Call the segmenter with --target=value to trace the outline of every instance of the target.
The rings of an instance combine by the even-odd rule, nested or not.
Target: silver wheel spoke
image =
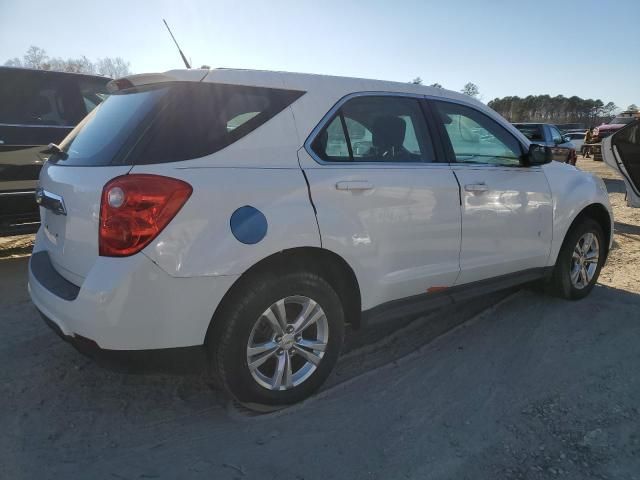
[[[576,268],[575,267],[571,273],[571,280],[574,285],[577,284],[580,274],[581,269],[579,267]]]
[[[297,354],[298,354],[304,358],[309,362],[317,366],[320,362],[321,361],[321,357],[314,353],[309,351],[302,348],[297,345],[294,345],[293,349],[294,348]]]
[[[583,255],[587,253],[591,247],[593,240],[593,234],[589,233],[586,233],[584,237],[583,246],[582,244],[582,249]]]
[[[285,301],[286,300],[282,299],[275,303],[275,312],[278,322],[283,332],[286,328],[288,323],[287,318],[285,306]]]
[[[284,356],[286,357],[286,366],[284,374],[284,384],[287,389],[291,388],[293,385],[293,380],[291,360],[291,356],[289,351],[287,351]]]
[[[303,314],[301,314],[293,325],[295,334],[300,334],[307,328],[314,323],[316,323],[320,318],[324,316],[324,311],[320,308],[314,311],[313,308],[306,316]]]
[[[272,350],[276,350],[278,348],[278,344],[273,341],[270,341],[259,344],[248,347],[247,352],[248,356],[252,357]]]
[[[598,252],[592,252],[585,255],[585,261],[589,262],[590,263],[596,263],[598,262],[599,256]]]
[[[589,281],[587,272],[584,266],[582,266],[580,270],[580,275],[583,286],[585,286],[587,285]]]
[[[263,313],[263,317],[266,318],[269,323],[276,334],[280,336],[284,333],[284,329],[273,310],[273,306]]]
[[[292,387],[292,371],[290,355],[288,351],[278,356],[278,360],[275,372],[272,378],[271,387],[275,390],[279,390],[283,386],[287,389]]]
[[[281,353],[278,357],[276,368],[274,374],[272,378],[271,387],[276,390],[280,389],[286,368],[287,359],[287,355]]]
[[[297,346],[306,348],[310,350],[319,351],[323,352],[326,351],[327,344],[323,342],[314,340],[309,340],[303,339],[296,342]]]
[[[249,363],[249,367],[252,371],[258,368],[263,364],[270,358],[274,356],[277,351],[277,348],[276,348],[272,350],[264,353],[265,354],[260,355],[255,359],[254,359]]]

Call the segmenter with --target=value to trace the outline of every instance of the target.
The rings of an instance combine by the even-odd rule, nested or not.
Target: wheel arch
[[[565,233],[562,242],[563,247],[569,234],[584,218],[589,218],[597,222],[601,227],[605,235],[605,261],[608,256],[610,248],[611,240],[613,234],[612,227],[612,219],[607,208],[602,203],[591,203],[583,208],[574,218]],[[557,256],[561,249],[557,252],[555,261],[557,261]]]
[[[315,272],[321,276],[333,287],[340,298],[344,309],[346,322],[356,328],[360,328],[361,316],[361,296],[359,284],[352,268],[342,257],[332,251],[317,247],[296,247],[278,252],[263,258],[248,269],[234,282],[225,294],[215,310],[206,333],[205,342],[209,339],[217,318],[228,303],[236,300],[248,279],[263,272],[283,272],[298,269]]]

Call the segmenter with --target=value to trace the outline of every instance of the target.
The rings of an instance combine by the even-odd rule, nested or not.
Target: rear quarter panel
[[[301,168],[241,168],[221,167],[189,168],[187,161],[160,165],[136,166],[131,173],[152,173],[181,179],[193,186],[193,194],[171,222],[151,244],[144,249],[144,253],[170,275],[180,277],[231,275],[241,274],[262,259],[286,249],[305,246],[320,247],[320,237],[314,212],[309,199],[307,186]],[[254,244],[241,243],[233,234],[230,225],[231,215],[242,206],[251,206],[263,213],[267,221],[267,232],[262,240]]]
[[[609,200],[609,196],[603,181],[598,177],[570,165],[553,161],[543,167],[552,191],[553,201],[553,236],[551,252],[548,262],[548,266],[554,265],[565,237],[575,218],[588,206],[594,204],[600,204],[608,210],[611,221],[611,232],[613,232],[613,215]],[[613,235],[608,246],[611,247]]]

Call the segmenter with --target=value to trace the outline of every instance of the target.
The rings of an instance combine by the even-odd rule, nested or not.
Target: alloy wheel
[[[598,266],[600,249],[597,236],[591,232],[587,232],[580,237],[574,248],[571,261],[570,276],[573,286],[578,289],[582,289],[589,285],[593,278],[597,270]]]
[[[325,312],[317,302],[307,296],[295,295],[283,298],[277,301],[264,311],[256,321],[249,336],[246,352],[247,365],[253,378],[260,386],[275,391],[292,389],[305,381],[316,371],[325,353],[328,343],[329,327]]]

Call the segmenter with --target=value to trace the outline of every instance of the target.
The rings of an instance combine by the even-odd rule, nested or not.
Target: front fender
[[[580,170],[572,166],[554,161],[543,167],[551,188],[553,199],[553,235],[552,246],[547,266],[554,266],[567,233],[578,216],[586,208],[592,205],[600,205],[608,211],[610,225],[610,232],[613,232],[613,214],[605,184],[600,178],[592,174]],[[609,250],[613,241],[612,233],[609,240]]]

